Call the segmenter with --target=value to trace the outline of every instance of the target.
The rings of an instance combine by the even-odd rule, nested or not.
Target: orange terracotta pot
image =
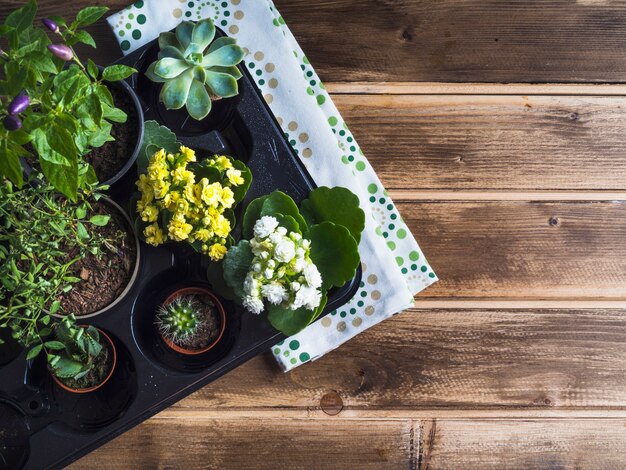
[[[193,350],[183,348],[161,334],[160,336],[168,347],[179,353],[187,355],[196,355],[204,353],[213,348],[221,339],[224,333],[226,325],[226,315],[223,307],[220,301],[212,292],[207,289],[199,287],[181,288],[168,296],[163,305],[168,305],[180,296],[189,295],[207,296],[212,300],[219,313],[221,326],[220,331],[216,339],[207,346],[201,349]]]
[[[53,374],[51,373],[52,378],[57,385],[68,392],[80,394],[87,393],[94,391],[102,387],[112,376],[116,366],[117,360],[116,348],[111,338],[101,329],[97,328],[100,335],[106,339],[110,346],[110,350],[113,354],[112,363],[111,369],[106,377],[100,384],[90,387],[77,389],[70,387],[65,384]],[[88,325],[79,325],[82,327],[86,327]]]

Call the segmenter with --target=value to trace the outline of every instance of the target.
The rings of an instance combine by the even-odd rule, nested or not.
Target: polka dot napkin
[[[284,370],[289,370],[305,362],[316,359],[368,328],[412,305],[414,295],[437,280],[411,233],[332,102],[322,83],[274,5],[268,0],[139,0],[122,11],[107,18],[125,54],[158,37],[159,32],[171,30],[182,20],[198,20],[209,16],[225,32],[236,39],[246,52],[245,63],[295,151],[300,157],[318,185],[347,187],[357,194],[366,213],[366,227],[359,247],[363,263],[363,279],[355,297],[340,309],[315,322],[298,334],[276,345],[272,351]]]

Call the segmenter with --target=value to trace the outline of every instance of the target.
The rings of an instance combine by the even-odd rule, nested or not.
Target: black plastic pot
[[[66,465],[216,379],[284,339],[284,335],[273,329],[264,315],[253,315],[214,292],[223,306],[226,318],[223,336],[211,349],[200,354],[189,355],[176,352],[164,343],[154,325],[155,311],[171,293],[182,288],[196,287],[207,288],[206,273],[209,258],[193,252],[185,244],[170,244],[154,247],[142,243],[137,279],[123,298],[105,314],[88,318],[84,321],[108,332],[117,349],[117,366],[110,380],[101,388],[91,393],[79,395],[67,392],[54,385],[43,357],[27,363],[24,352],[0,368],[0,401],[7,401],[22,414],[31,449],[45,449],[45,452],[31,452],[24,466],[29,469],[59,468]],[[297,203],[308,196],[315,183],[291,147],[247,70],[241,66],[243,76],[239,82],[240,93],[238,97],[220,100],[208,118],[197,123],[181,117],[177,122],[168,122],[184,145],[196,149],[198,157],[226,153],[246,162],[253,172],[253,182],[237,213],[240,221],[242,211],[251,200],[276,190],[287,192]],[[159,107],[157,86],[143,77],[142,73],[157,54],[158,46],[153,41],[119,61],[140,70],[127,81],[137,94],[146,119],[153,119],[162,123],[172,118]],[[340,289],[331,290],[323,316],[338,308],[354,296],[361,281],[360,268],[353,280]],[[111,195],[122,207],[126,207],[135,190],[133,171],[129,171],[126,177],[119,179]],[[237,239],[241,227],[239,223],[232,234]]]
[[[119,181],[133,168],[139,154],[144,133],[144,116],[142,107],[137,95],[131,86],[126,81],[122,80],[123,81],[107,83],[110,88],[117,88],[127,94],[131,99],[136,111],[138,135],[136,144],[125,165],[112,177],[104,181],[100,182],[101,185],[112,186]]]

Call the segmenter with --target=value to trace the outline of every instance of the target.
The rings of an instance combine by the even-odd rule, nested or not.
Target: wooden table
[[[623,467],[626,457],[626,200],[626,86],[618,84],[626,79],[626,3],[598,0],[528,0],[512,2],[481,0],[280,0],[276,4],[321,77],[442,281],[417,296],[414,308],[375,327],[316,362],[282,375],[269,354],[259,357],[79,461],[73,468],[298,468],[303,469]],[[92,28],[99,42],[98,59],[103,63],[119,55],[104,22]],[[40,0],[42,12],[68,14],[91,2]],[[97,1],[119,10],[128,0]],[[20,1],[2,1],[1,16]]]

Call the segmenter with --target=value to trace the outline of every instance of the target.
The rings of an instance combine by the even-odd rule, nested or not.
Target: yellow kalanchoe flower
[[[228,209],[232,207],[235,201],[234,200],[234,195],[233,191],[229,188],[227,187],[223,187],[220,196],[220,200],[223,206]]]
[[[154,222],[157,220],[159,212],[158,208],[154,205],[145,205],[141,211],[141,215],[140,213],[141,219],[145,222]],[[138,204],[141,202],[139,200]]]
[[[227,249],[224,245],[217,243],[212,245],[211,245],[208,250],[208,254],[210,258],[214,261],[218,261],[224,258],[224,257],[228,250]]]
[[[193,227],[192,225],[187,223],[183,215],[181,214],[175,214],[173,218],[170,221],[168,227],[168,232],[172,239],[176,241],[183,241],[187,239]]]
[[[241,175],[241,171],[233,168],[231,168],[226,171],[226,175],[230,183],[235,186],[238,186],[244,183],[244,179]]]
[[[180,149],[180,153],[182,154],[184,163],[188,163],[197,161],[196,160],[195,151],[185,146],[181,146]]]
[[[163,232],[156,222],[144,228],[144,235],[148,244],[155,246],[162,244],[166,240],[165,236]]]

